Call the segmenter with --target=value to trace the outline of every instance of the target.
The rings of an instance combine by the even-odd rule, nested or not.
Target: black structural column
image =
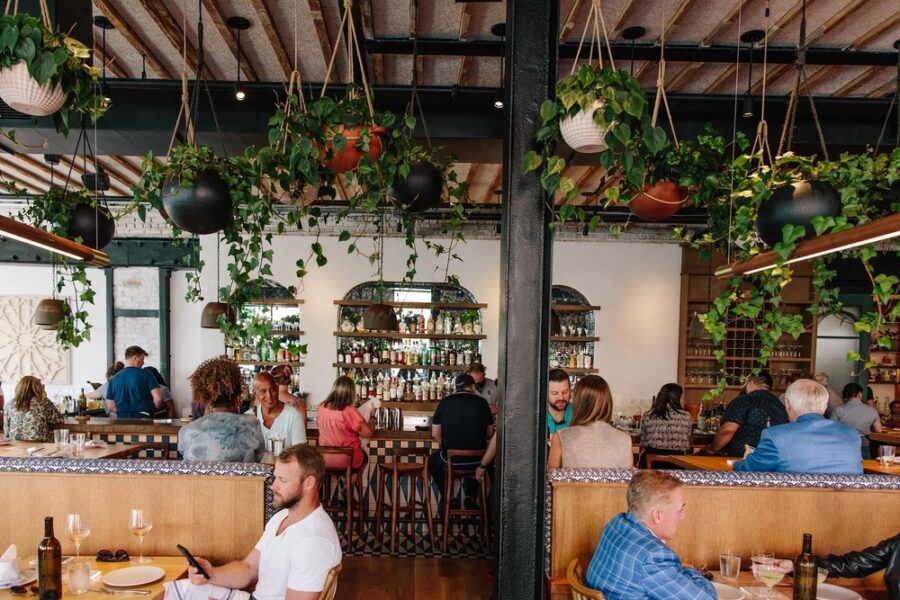
[[[498,561],[498,599],[521,600],[542,598],[542,546],[546,436],[546,372],[548,359],[552,236],[549,228],[550,216],[537,174],[523,174],[523,159],[538,125],[540,103],[553,93],[557,69],[558,0],[508,0],[507,5],[507,61],[503,159],[504,168],[501,243],[501,315],[499,377],[503,387],[497,477],[499,523],[495,549]]]

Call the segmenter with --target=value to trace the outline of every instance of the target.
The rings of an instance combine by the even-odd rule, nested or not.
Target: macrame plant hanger
[[[324,97],[335,65],[335,61],[342,38],[346,49],[346,60],[348,72],[348,82],[355,83],[355,66],[358,61],[360,71],[360,75],[369,113],[370,122],[374,127],[374,106],[368,84],[365,65],[362,56],[359,44],[358,37],[354,22],[351,16],[352,12],[353,0],[343,0],[344,10],[339,28],[339,33],[334,45],[319,97]]]
[[[412,71],[412,76],[411,97],[406,112],[407,117],[415,117],[416,110],[418,112],[426,140],[427,147],[431,149],[432,145],[424,113],[422,109],[417,89],[418,83],[418,75],[417,64],[418,56],[417,52],[419,0],[414,0],[414,26],[416,34],[413,38]]]
[[[773,161],[773,157],[768,139],[768,124],[765,117],[766,101],[768,41],[769,29],[770,11],[769,0],[766,0],[765,9],[765,17],[766,23],[765,34],[763,40],[763,49],[762,76],[760,119],[758,123],[755,138],[749,155],[754,156],[759,153],[758,167],[761,168],[767,164],[771,165]],[[731,245],[729,239],[729,250]]]
[[[591,0],[591,6],[584,26],[570,71],[570,75],[573,75],[577,69],[580,56],[589,28],[591,32],[589,49],[588,54],[588,64],[593,66],[593,58],[595,43],[597,48],[598,64],[601,70],[603,67],[603,42],[605,42],[611,69],[616,69],[612,54],[606,26],[602,11],[601,0]],[[600,35],[602,29],[602,42]]]

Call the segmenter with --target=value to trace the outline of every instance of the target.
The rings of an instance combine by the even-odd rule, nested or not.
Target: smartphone
[[[208,580],[211,579],[209,575],[192,554],[186,548],[179,544],[176,544],[176,547],[189,563],[192,566],[202,575]]]

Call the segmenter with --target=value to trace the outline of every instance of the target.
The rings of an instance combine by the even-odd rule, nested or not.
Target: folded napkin
[[[0,557],[0,582],[5,583],[17,582],[21,577],[21,572],[19,559],[17,555],[17,548],[15,544],[11,544],[7,549]]]
[[[187,579],[180,579],[182,580],[164,582],[164,600],[248,600],[252,596],[247,592],[233,589],[211,584],[199,585],[194,585]]]
[[[107,447],[108,444],[106,442],[99,440],[94,440],[92,439],[85,442],[84,446],[90,448],[102,448]]]

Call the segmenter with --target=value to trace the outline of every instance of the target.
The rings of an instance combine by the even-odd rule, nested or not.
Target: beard
[[[282,496],[273,493],[273,505],[276,510],[289,509],[291,508],[303,499],[304,495],[302,488],[298,486],[298,488],[295,493],[287,496]]]
[[[551,407],[556,410],[559,411],[565,411],[568,405],[568,401],[558,401],[554,402],[551,402]]]

